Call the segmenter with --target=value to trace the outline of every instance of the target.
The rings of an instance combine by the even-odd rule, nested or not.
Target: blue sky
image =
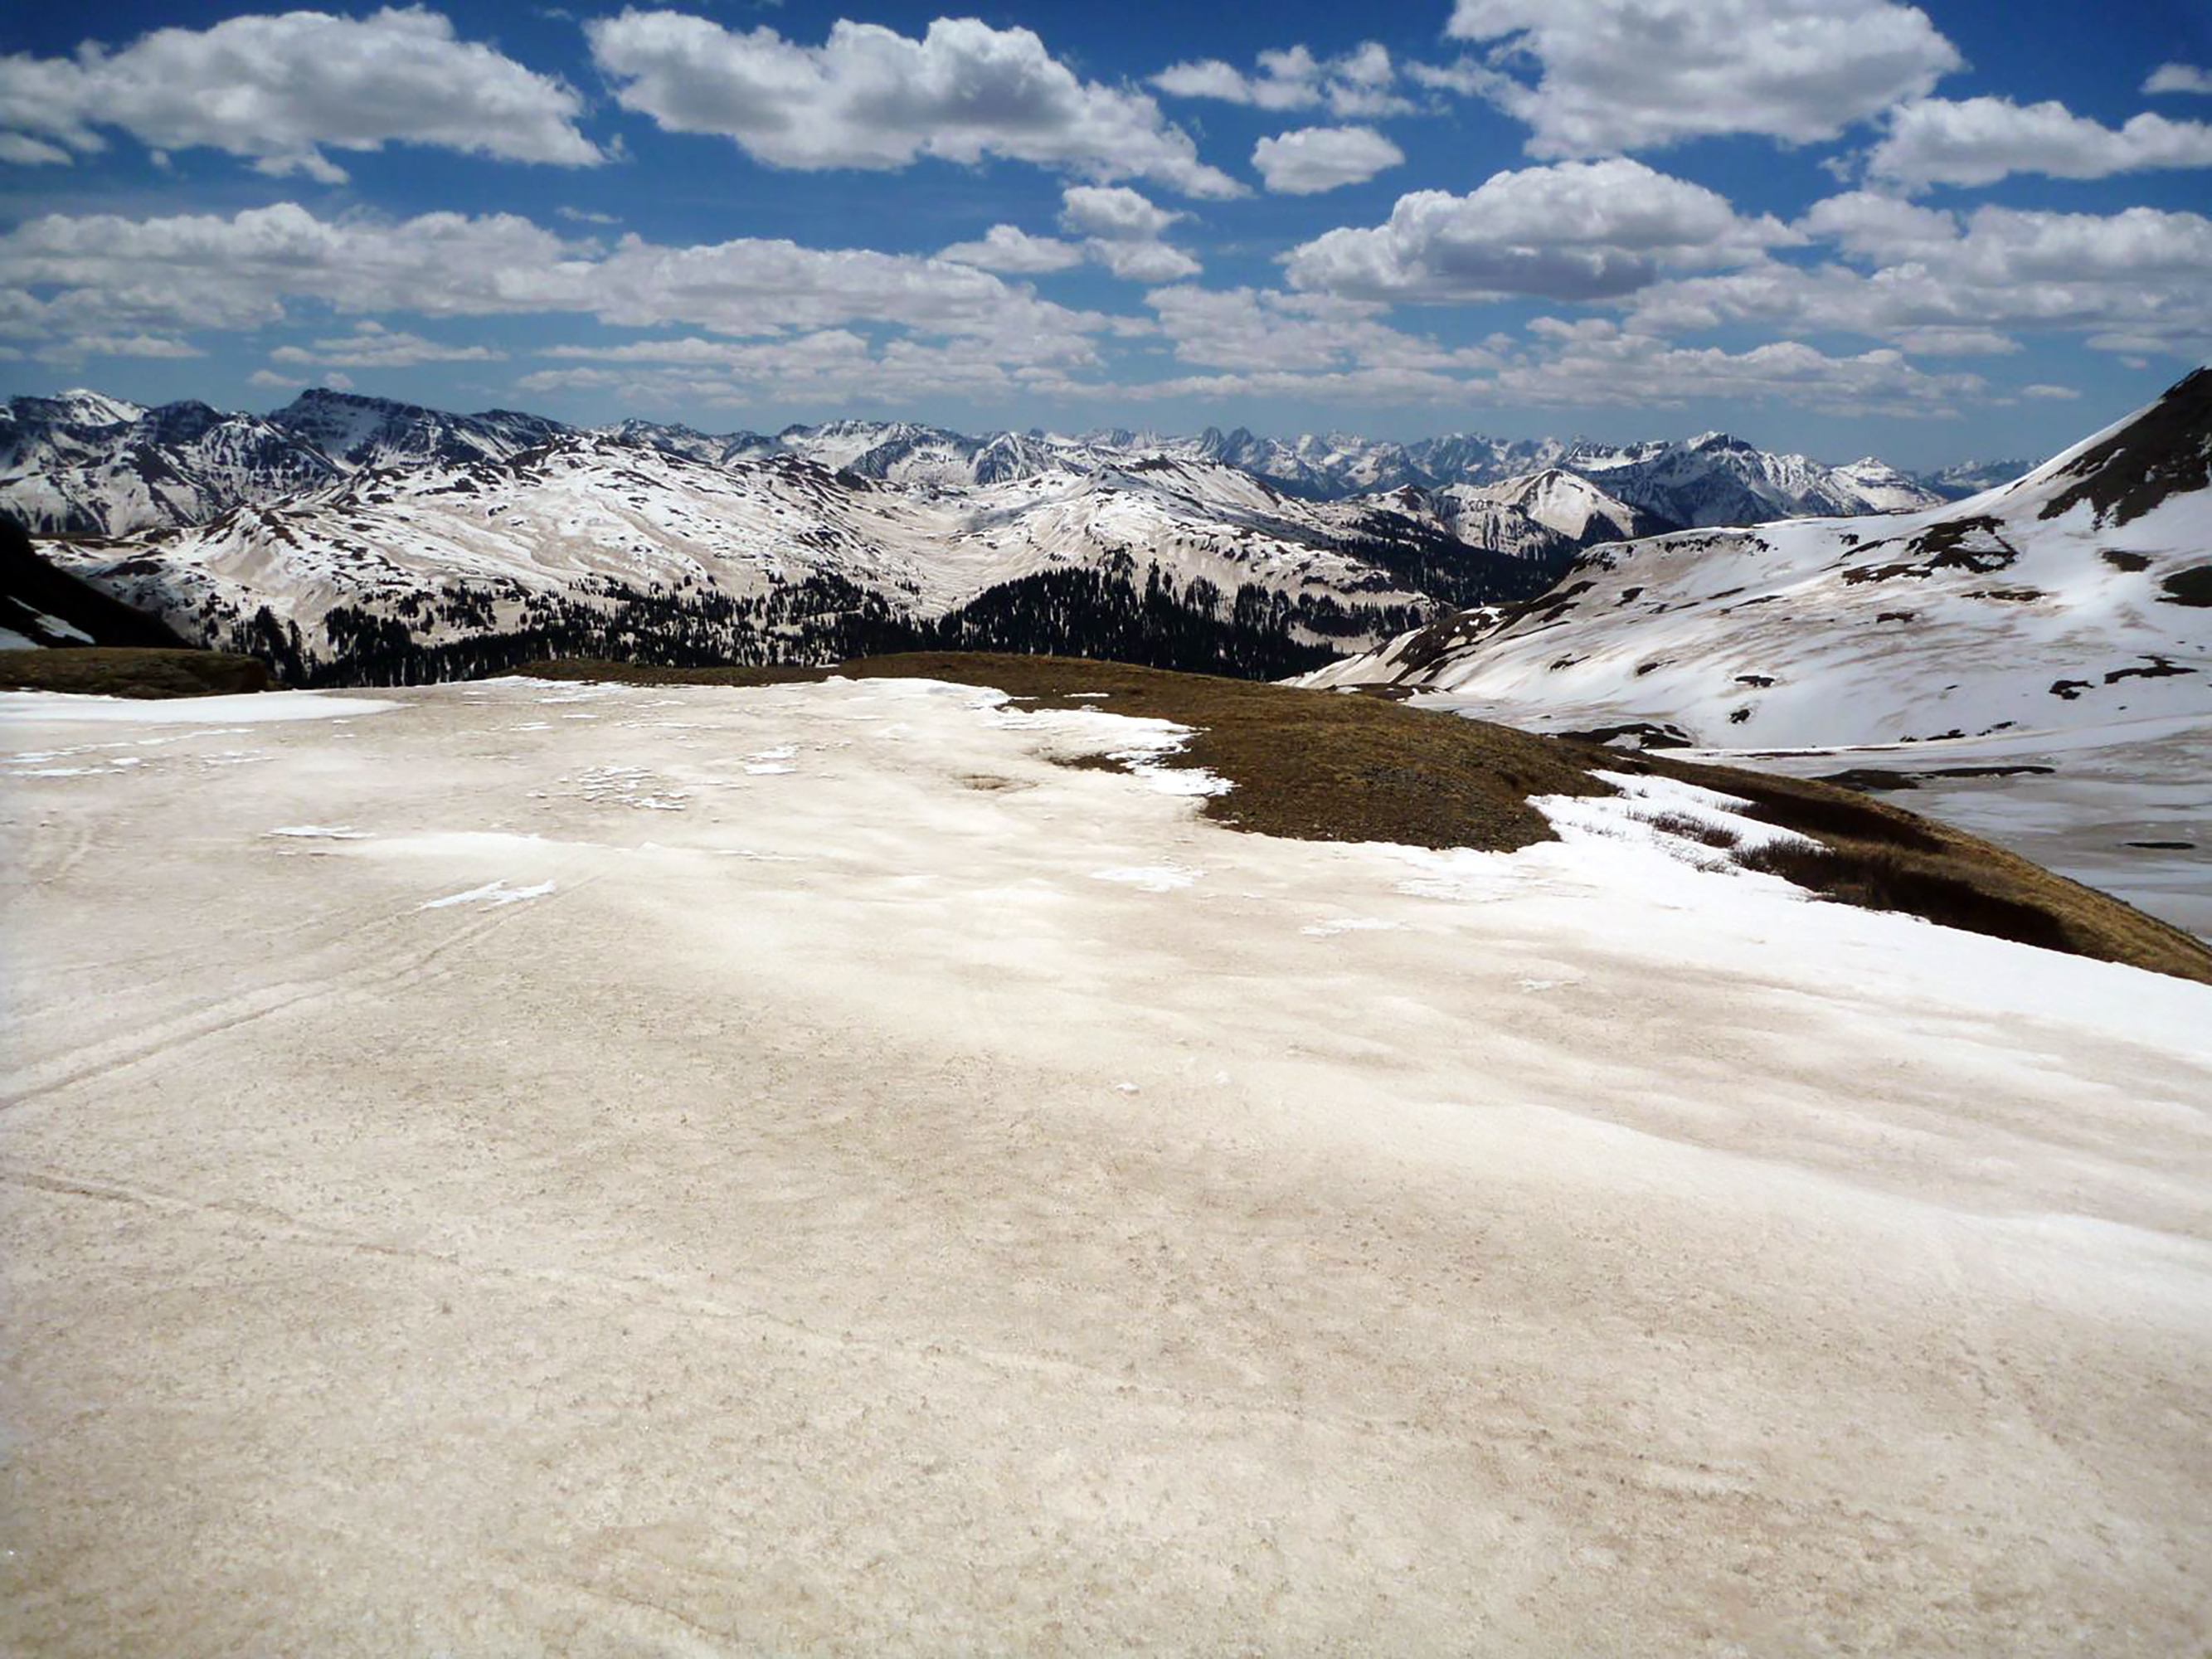
[[[106,8],[0,21],[0,388],[20,392],[86,384],[126,396],[267,409],[316,383],[465,408],[502,404],[591,422],[632,413],[723,430],[860,413],[979,428],[1245,424],[1266,432],[1666,434],[1716,427],[1835,460],[1872,451],[1905,465],[2047,453],[2150,397],[2212,351],[2212,9],[2197,3],[1902,4],[1894,0],[1426,0],[1392,8],[1020,5],[969,15],[909,4],[723,3],[679,9],[453,5],[282,14],[222,5]]]

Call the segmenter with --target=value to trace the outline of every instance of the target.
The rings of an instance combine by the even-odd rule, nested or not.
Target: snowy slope
[[[511,410],[458,416],[406,404],[318,388],[266,416],[222,412],[190,399],[150,409],[82,391],[52,398],[17,398],[0,417],[0,511],[35,531],[76,535],[125,535],[143,529],[201,524],[238,505],[273,501],[355,470],[504,459],[568,431],[561,423]]]
[[[1344,547],[1360,540],[1364,508],[1354,504],[1314,502],[1287,495],[1243,470],[1224,464],[1155,457],[1082,474],[1062,471],[1031,476],[962,500],[948,547],[962,553],[990,549],[989,559],[1008,558],[1024,573],[1048,562],[1122,556],[1139,565],[1155,560],[1182,581],[1204,578],[1229,591],[1247,581],[1291,591],[1315,590],[1387,605],[1418,602],[1419,594],[1382,580],[1374,562]]]
[[[2212,444],[2212,372],[2198,371],[2153,404],[2006,487],[1941,509],[1895,517],[1814,520],[1671,535],[1595,550],[1538,603],[1510,614],[1463,616],[1320,673],[1316,684],[1395,684],[1577,726],[1648,720],[1734,746],[1876,743],[2205,710],[2212,700],[2212,497],[2206,471]]]
[[[754,691],[492,682],[349,699],[292,693],[153,706],[0,697],[9,1196],[0,1212],[9,1385],[0,1648],[14,1653],[1240,1652],[2173,1656],[2203,1649],[2212,1382],[2212,990],[1840,906],[1586,830],[1510,856],[1238,836],[1136,780],[1053,761],[1173,739],[1107,712],[1025,714],[964,686],[836,680]]]
[[[1557,439],[1504,440],[1469,434],[1458,434],[1419,441],[1407,447],[1408,458],[1422,474],[1440,483],[1486,483],[1541,471],[1559,464],[1572,445]]]
[[[38,556],[26,531],[12,521],[0,518],[0,650],[96,645],[176,647],[186,643],[155,618],[137,611]]]
[[[1075,438],[1002,433],[981,439],[914,423],[849,420],[786,428],[774,441],[828,467],[850,469],[874,477],[940,486],[999,481],[1024,471],[1123,465],[1152,456],[1206,462],[1245,471],[1286,494],[1322,501],[1455,485],[1488,486],[1561,469],[1582,475],[1668,524],[1752,522],[1778,516],[1911,510],[1936,505],[1944,495],[1873,457],[1832,468],[1798,455],[1769,453],[1723,434],[1615,447],[1548,439],[1512,441],[1462,433],[1404,443],[1338,432],[1284,439],[1210,428],[1191,437],[1113,429]]]
[[[1429,488],[1454,483],[1489,483],[1541,471],[1559,461],[1571,447],[1555,439],[1505,440],[1473,434],[1456,434],[1402,443],[1342,433],[1303,434],[1289,440],[1259,436],[1242,427],[1227,433],[1210,428],[1194,437],[1147,437],[1141,444],[1159,453],[1218,461],[1253,473],[1290,492],[1320,499],[1394,491],[1407,486]]]
[[[1911,475],[1912,481],[1945,501],[1961,500],[2011,483],[2032,470],[2035,463],[2024,459],[1962,462],[1939,470]]]
[[[2102,725],[2008,730],[1985,736],[1899,744],[1678,751],[1677,757],[1797,776],[1832,779],[1878,793],[1918,814],[1952,824],[2212,942],[2212,704],[2191,715],[2121,716]]]
[[[413,631],[428,643],[519,623],[532,600],[696,588],[731,599],[755,597],[824,574],[915,598],[948,594],[963,581],[947,564],[922,565],[912,555],[942,537],[946,522],[896,493],[847,487],[821,468],[790,457],[724,467],[608,439],[574,436],[506,460],[424,464],[402,471],[360,472],[319,490],[228,513],[208,525],[115,546],[47,549],[63,564],[204,637],[264,605],[315,640],[333,608],[356,605],[392,616],[448,604],[456,614],[422,617]]]
[[[1163,441],[1164,453],[1194,455],[1241,467],[1293,492],[1319,498],[1390,491],[1408,485],[1433,489],[1456,484],[1486,486],[1558,470],[1581,477],[1668,524],[1752,524],[1776,517],[1917,510],[1938,504],[1946,495],[1874,457],[1832,467],[1800,455],[1769,453],[1723,433],[1615,447],[1559,440],[1507,441],[1465,433],[1403,444],[1336,434],[1285,440],[1262,438],[1242,428],[1225,434],[1212,428],[1194,439]]]
[[[0,477],[14,477],[27,473],[70,466],[103,456],[113,447],[118,430],[128,428],[148,412],[144,406],[85,389],[74,389],[50,397],[17,396],[0,405]]]
[[[1926,509],[1949,497],[1879,459],[1870,456],[1827,470],[1831,492],[1841,503],[1844,513],[1903,513]]]
[[[1488,486],[1564,467],[1671,524],[1741,522],[1808,513],[1887,511],[1931,505],[1957,490],[1930,488],[1871,459],[1831,469],[1796,456],[1773,456],[1720,434],[1614,448],[1549,439],[1516,441],[1462,433],[1402,443],[1339,433],[1279,439],[1211,428],[1192,437],[1117,429],[1070,436],[1033,431],[973,436],[913,422],[854,419],[790,427],[773,436],[744,431],[720,434],[633,418],[598,428],[595,434],[715,464],[788,453],[837,471],[931,492],[994,484],[1057,471],[1085,471],[1162,458],[1234,466],[1285,493],[1319,501],[1457,485]],[[352,392],[313,388],[265,417],[221,415],[189,402],[155,411],[88,391],[14,398],[0,414],[0,508],[35,528],[109,535],[162,525],[201,523],[232,505],[272,501],[336,471],[503,459],[572,431],[562,422],[507,410],[462,415]],[[208,421],[235,425],[228,458],[213,461],[193,447]]]
[[[595,434],[619,442],[658,449],[696,461],[715,463],[735,459],[754,459],[775,452],[775,440],[755,433],[708,434],[684,425],[656,422],[633,417],[593,429]]]

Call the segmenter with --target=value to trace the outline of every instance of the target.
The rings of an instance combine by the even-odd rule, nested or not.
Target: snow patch
[[[1203,769],[1168,764],[1197,733],[1194,728],[1157,718],[1114,714],[1094,709],[1026,711],[994,706],[990,712],[992,723],[1047,738],[1047,751],[1055,758],[1101,756],[1120,764],[1154,792],[1177,797],[1204,798],[1228,793],[1234,782]]]
[[[619,805],[638,810],[672,811],[687,810],[691,795],[688,790],[676,787],[644,769],[632,766],[608,765],[586,769],[559,781],[575,786],[577,797],[589,803]]]
[[[1205,875],[1204,871],[1171,864],[1117,867],[1091,871],[1091,879],[1130,885],[1155,893],[1164,893],[1190,886]]]
[[[158,725],[205,725],[343,719],[395,710],[405,706],[399,702],[324,691],[287,690],[161,700],[149,700],[22,690],[0,691],[0,723],[52,722]]]
[[[1751,805],[1747,799],[1670,778],[1598,770],[1591,775],[1620,791],[1613,797],[1536,796],[1530,800],[1563,839],[1571,842],[1586,837],[1625,840],[1649,846],[1701,869],[1722,872],[1741,869],[1730,851],[1749,853],[1776,847],[1816,848],[1821,844],[1811,837],[1748,817],[1737,810]]]
[[[528,887],[513,888],[502,878],[477,888],[422,903],[416,907],[417,910],[432,910],[477,902],[494,908],[534,899],[555,890],[555,883],[549,881]]]

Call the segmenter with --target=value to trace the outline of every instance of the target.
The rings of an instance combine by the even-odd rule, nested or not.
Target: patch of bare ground
[[[149,699],[254,692],[270,690],[274,682],[266,665],[253,658],[231,653],[187,649],[106,647],[67,647],[0,651],[0,688]]]
[[[828,668],[671,669],[581,659],[548,663],[523,671],[544,678],[649,684],[701,684],[750,686],[848,678],[926,678],[1000,690],[1035,708],[1087,708],[1176,721],[1196,732],[1176,761],[1212,771],[1236,786],[1200,809],[1227,827],[1285,837],[1507,851],[1556,837],[1531,797],[1611,793],[1596,771],[1657,774],[1747,799],[1747,814],[1813,838],[1818,849],[1733,851],[1739,860],[1833,901],[1913,915],[1940,924],[2212,984],[2212,950],[2189,934],[1984,842],[1838,785],[1682,762],[1528,732],[1382,699],[1069,658],[977,653],[915,653],[861,659]],[[1688,834],[1718,847],[1702,825]]]

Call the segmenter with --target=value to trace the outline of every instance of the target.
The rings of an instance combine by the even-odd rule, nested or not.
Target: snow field
[[[1164,759],[1180,734],[1097,712],[1032,714],[963,686],[836,680],[757,690],[605,689],[572,724],[527,680],[355,697],[282,694],[320,714],[258,726],[263,764],[12,780],[2,793],[9,1077],[0,1127],[9,1501],[0,1508],[0,1646],[40,1650],[1229,1650],[1591,1651],[2175,1652],[2205,1628],[2212,1358],[2212,991],[1808,899],[1772,878],[1704,871],[1635,823],[1677,811],[1730,823],[1728,802],[1648,790],[1515,855],[1276,841],[1225,831],[1147,780],[1053,763],[1087,745]],[[97,717],[121,741],[235,726],[266,697],[116,708]],[[0,697],[0,750],[44,755],[76,741],[91,717],[44,697]],[[622,766],[688,804],[660,813],[558,782]],[[788,747],[793,772],[750,775],[745,760]]]

